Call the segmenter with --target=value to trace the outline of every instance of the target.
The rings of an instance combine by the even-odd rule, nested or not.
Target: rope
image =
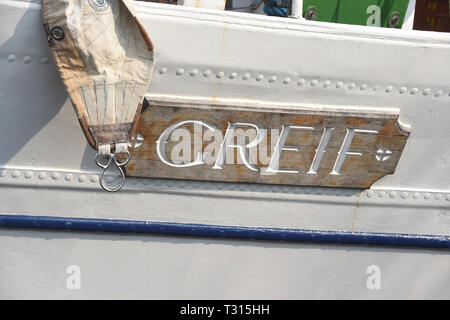
[[[291,0],[263,0],[264,4],[264,11],[267,15],[272,16],[288,17],[289,13],[290,4]]]

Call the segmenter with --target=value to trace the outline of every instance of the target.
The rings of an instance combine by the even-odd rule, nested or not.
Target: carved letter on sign
[[[207,102],[190,100],[153,98],[148,100],[149,106],[142,115],[136,131],[145,142],[132,150],[130,162],[127,166],[127,176],[161,178],[296,185],[368,188],[379,178],[394,173],[410,132],[398,122],[399,112],[388,110],[321,108],[308,108],[294,105],[232,102]]]

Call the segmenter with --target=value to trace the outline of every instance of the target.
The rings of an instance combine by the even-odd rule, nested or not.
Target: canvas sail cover
[[[58,68],[76,112],[85,136],[92,147],[106,153],[118,148],[124,152],[138,118],[146,90],[151,78],[154,62],[154,48],[145,30],[140,24],[128,0],[42,0],[44,26],[48,34],[49,44]]]

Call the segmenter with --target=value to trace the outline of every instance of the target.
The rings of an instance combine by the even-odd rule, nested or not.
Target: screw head
[[[60,41],[64,38],[65,34],[62,28],[60,27],[55,27],[51,29],[51,34],[54,40]]]
[[[390,28],[394,28],[400,25],[401,16],[399,12],[395,11],[396,12],[393,12],[388,21],[388,23],[387,23]]]
[[[142,146],[145,140],[144,136],[142,134],[138,133],[131,138],[128,144],[129,147],[135,149],[136,149]]]
[[[308,20],[316,20],[317,18],[318,12],[316,7],[309,7],[306,12],[305,15],[305,19]]]

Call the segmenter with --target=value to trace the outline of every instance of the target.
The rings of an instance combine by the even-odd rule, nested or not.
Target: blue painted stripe
[[[134,233],[206,237],[261,240],[274,240],[281,241],[344,244],[385,245],[390,246],[436,248],[450,248],[450,237],[442,235],[431,235],[409,234],[347,232],[341,231],[325,231],[296,229],[226,226],[199,224],[192,224],[142,221],[77,218],[49,217],[39,216],[12,215],[0,215],[0,227],[11,228],[42,229],[64,231],[125,233]]]

